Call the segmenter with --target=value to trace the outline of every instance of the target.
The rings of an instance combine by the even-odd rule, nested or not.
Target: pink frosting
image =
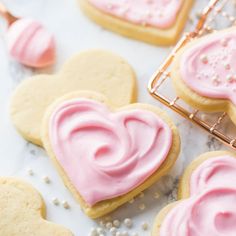
[[[161,226],[160,232],[160,236],[236,236],[236,188],[215,188],[210,190],[209,190],[185,200],[180,203],[169,212]]]
[[[206,160],[195,169],[192,174],[190,180],[190,187],[191,197],[188,199],[181,202],[169,212],[161,227],[160,236],[209,236],[207,235],[216,236],[236,236],[236,158],[228,155],[223,155]]]
[[[175,22],[178,14],[183,2],[182,0],[89,0],[89,2],[97,8],[109,14],[117,17],[123,20],[132,22],[132,23],[144,25],[149,25],[158,28],[164,29],[172,26]]]
[[[38,22],[34,20],[30,19],[20,19],[10,25],[7,34],[7,39],[8,49],[12,57],[14,58],[23,64],[32,67],[37,67],[35,68],[47,66],[55,62],[55,42],[53,36]]]
[[[211,98],[230,99],[232,103],[236,104],[236,39],[236,31],[232,29],[233,30],[222,32],[218,32],[206,37],[202,40],[197,43],[183,54],[181,59],[180,70],[181,76],[184,82],[194,91],[203,96]]]
[[[194,195],[200,193],[206,189],[208,188],[227,187],[231,187],[235,186],[236,189],[236,158],[229,156],[220,156],[218,157],[211,158],[205,161],[192,173],[190,181],[190,189],[191,195]]]
[[[79,98],[64,102],[58,107],[51,116],[49,128],[50,142],[55,155],[59,163],[64,170],[73,185],[90,207],[98,202],[116,197],[124,194],[130,191],[142,183],[157,170],[166,158],[169,152],[172,142],[172,132],[168,125],[150,111],[139,109],[126,110],[115,113],[111,112],[104,104],[88,99]]]

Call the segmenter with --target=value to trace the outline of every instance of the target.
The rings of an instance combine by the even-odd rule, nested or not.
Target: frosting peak
[[[190,179],[190,191],[191,195],[199,194],[203,191],[208,188],[227,187],[231,187],[235,186],[236,188],[235,182],[236,184],[236,158],[233,157],[228,155],[224,155],[226,156],[222,156],[211,158],[205,161],[194,171],[193,172]]]
[[[55,110],[51,116],[49,127],[49,134],[51,145],[57,160],[66,173],[72,183],[88,205],[92,206],[98,202],[116,197],[127,193],[142,183],[158,169],[165,160],[169,152],[172,142],[172,132],[168,125],[156,115],[150,111],[142,109],[135,109],[125,110],[113,113],[103,104],[93,100],[80,98],[67,101],[62,104]]]
[[[209,190],[185,200],[180,203],[169,212],[164,221],[161,227],[160,236],[227,236],[235,236],[236,230],[236,189],[230,188],[218,188]]]

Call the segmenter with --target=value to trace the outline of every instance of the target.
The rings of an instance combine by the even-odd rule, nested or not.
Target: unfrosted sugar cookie
[[[178,155],[179,151],[180,142],[177,129],[164,112],[155,107],[145,104],[134,104],[116,109],[101,95],[90,92],[79,92],[66,95],[50,106],[45,115],[42,127],[42,135],[43,145],[54,163],[65,184],[81,205],[85,213],[92,218],[96,218],[105,215],[131,199],[142,191],[150,186],[168,171],[173,165]]]
[[[215,112],[224,111],[228,113],[235,124],[236,122],[236,69],[235,65],[236,59],[236,28],[234,27],[226,30],[216,32],[193,41],[185,47],[176,55],[171,73],[172,78],[178,94],[182,98],[189,104],[198,109],[210,112]]]
[[[91,50],[79,54],[68,61],[63,67],[59,74],[51,75],[38,75],[24,81],[18,86],[11,99],[10,110],[12,121],[19,133],[27,140],[36,144],[41,145],[40,130],[42,119],[46,109],[54,100],[67,93],[70,92],[84,89],[99,92],[105,95],[110,99],[111,103],[118,107],[121,106],[126,105],[136,100],[136,79],[134,71],[126,61],[120,57],[112,53],[101,50]]]
[[[186,22],[190,9],[193,3],[193,0],[124,0],[115,1],[117,0],[78,0],[82,9],[90,18],[103,27],[128,37],[144,41],[152,44],[169,45],[175,43]]]
[[[235,183],[236,179],[236,157],[234,153],[223,151],[218,151],[216,152],[209,152],[202,155],[192,162],[186,170],[180,183],[179,192],[179,197],[180,201],[171,204],[164,208],[158,215],[154,223],[152,234],[152,236],[206,236],[210,235],[215,236],[231,236],[236,235],[236,228],[235,224],[236,216],[236,187]]]
[[[28,184],[20,180],[13,178],[6,178],[0,177],[0,214],[1,218],[0,223],[0,235],[5,236],[33,236],[74,236],[68,229],[45,220],[45,206],[43,201],[39,193],[32,187]]]

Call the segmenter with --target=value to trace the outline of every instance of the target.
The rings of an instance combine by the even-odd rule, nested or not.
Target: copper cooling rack
[[[211,134],[216,138],[225,144],[236,150],[236,128],[230,120],[225,112],[223,113],[205,113],[195,109],[186,104],[184,101],[177,96],[171,84],[170,69],[175,55],[182,47],[193,39],[214,31],[228,27],[236,24],[236,0],[210,0],[207,7],[202,12],[199,16],[199,20],[196,25],[193,31],[184,34],[165,61],[153,75],[148,85],[148,89],[151,95],[165,105],[205,130]],[[171,94],[168,98],[167,93]]]

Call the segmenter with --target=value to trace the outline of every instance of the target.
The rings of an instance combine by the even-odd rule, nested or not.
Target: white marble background
[[[21,136],[17,134],[9,118],[8,111],[9,99],[16,85],[33,74],[45,72],[41,71],[31,70],[22,66],[10,58],[6,49],[4,34],[6,29],[5,21],[0,20],[0,106],[1,110],[0,123],[0,176],[18,176],[32,183],[34,187],[40,191],[47,205],[47,219],[61,224],[71,229],[76,236],[87,235],[92,227],[98,227],[97,221],[92,221],[82,213],[79,205],[73,199],[68,191],[64,186],[61,180],[44,151],[40,148],[25,141]],[[53,32],[56,38],[58,51],[56,67],[50,69],[50,73],[57,71],[67,58],[76,53],[86,49],[97,48],[107,49],[117,53],[126,58],[134,68],[138,76],[139,90],[139,101],[153,104],[157,106],[162,106],[159,102],[154,100],[147,92],[146,87],[148,80],[169,52],[171,48],[164,48],[152,46],[139,42],[127,39],[107,31],[89,21],[81,12],[75,0],[7,0],[3,1],[15,15],[32,17],[39,20],[48,27],[49,30]],[[154,217],[162,207],[175,198],[175,192],[179,176],[187,164],[198,155],[206,151],[223,149],[226,148],[206,133],[172,112],[168,108],[164,108],[171,115],[179,129],[182,141],[182,149],[181,154],[171,174],[165,177],[156,185],[144,192],[144,196],[138,197],[133,204],[128,203],[112,214],[113,219],[123,219],[127,217],[131,218],[135,225],[130,229],[123,228],[122,230],[127,230],[132,236],[132,232],[136,232],[140,235],[150,235],[150,230]],[[61,206],[54,206],[52,203],[52,197],[56,197],[60,200],[66,200],[71,206],[71,210],[66,210]],[[199,0],[194,8],[197,12],[203,7],[207,0]],[[143,221],[149,223],[149,230],[143,231],[140,226]],[[49,176],[51,180],[51,184],[45,184],[42,179],[45,175]],[[29,167],[35,172],[34,176],[30,176],[26,173]],[[147,207],[143,210],[139,210],[138,206],[143,203]],[[158,199],[154,198],[155,193],[161,194]],[[195,17],[195,12],[191,14]]]

